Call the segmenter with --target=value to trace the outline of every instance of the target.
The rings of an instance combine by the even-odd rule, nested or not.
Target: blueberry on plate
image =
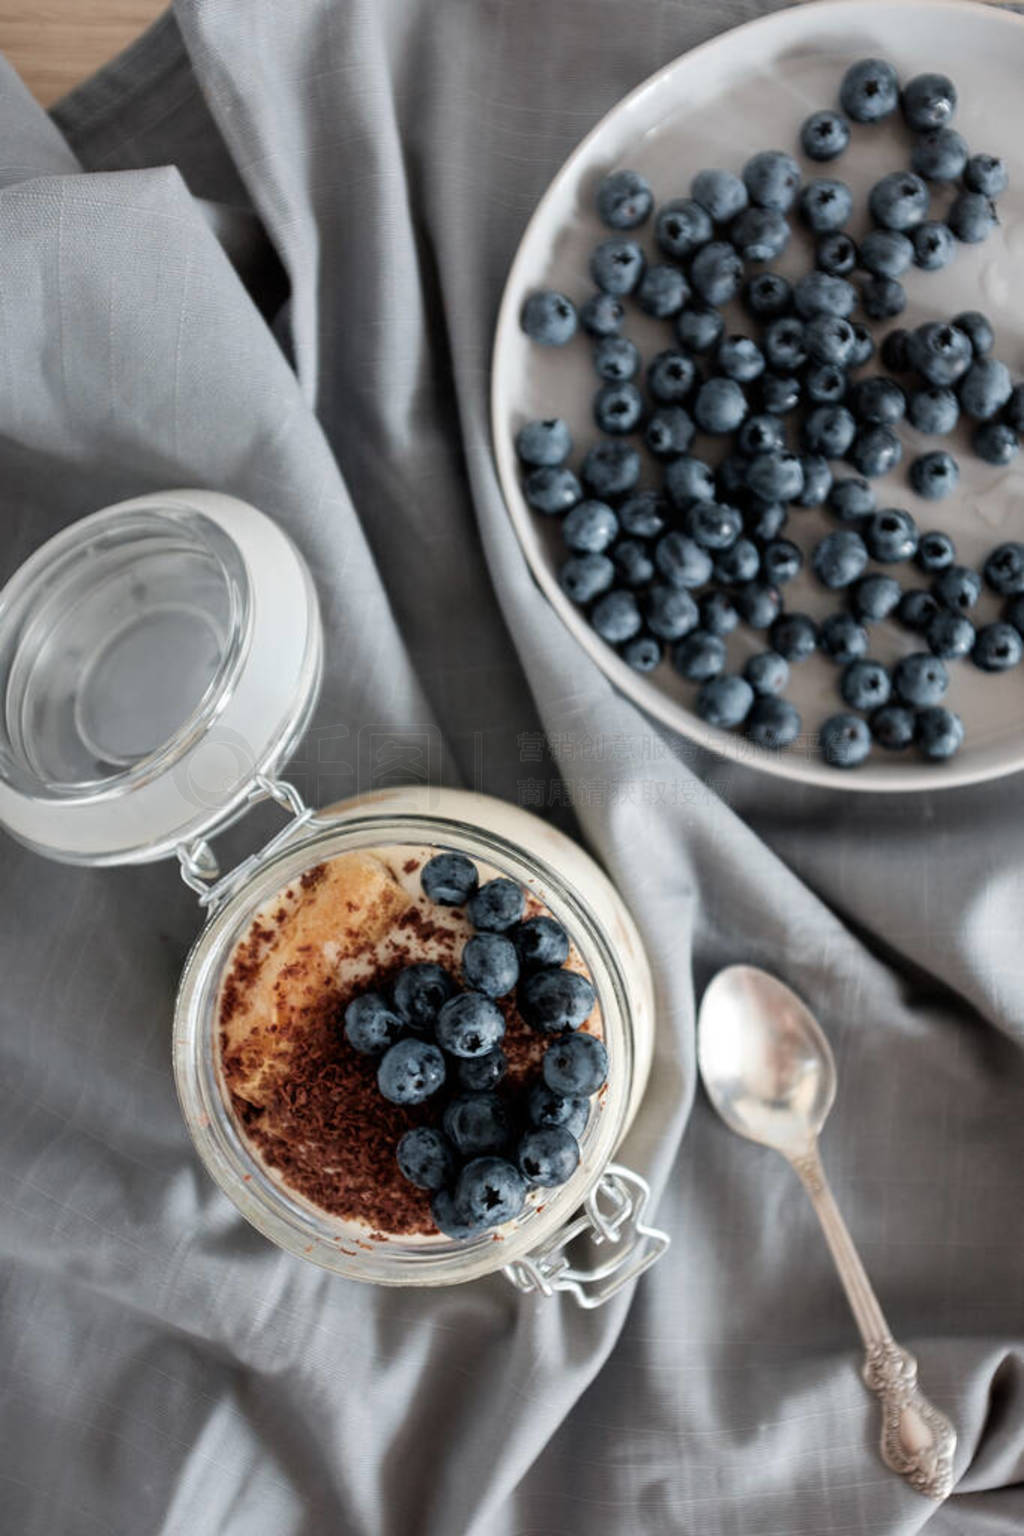
[[[850,768],[860,765],[869,755],[871,747],[871,735],[867,723],[858,716],[846,713],[838,713],[826,719],[820,729],[819,742],[822,758],[833,767]]]
[[[724,668],[726,653],[724,642],[720,637],[701,630],[694,630],[683,638],[673,647],[672,662],[676,670],[689,681],[701,682],[718,674]]]
[[[971,568],[961,565],[950,565],[937,576],[932,589],[938,600],[946,607],[956,612],[963,613],[973,607],[980,597],[982,586],[980,575]]]
[[[885,750],[901,750],[906,748],[913,742],[915,722],[913,711],[901,705],[895,704],[887,704],[874,711],[869,718],[869,728],[874,741]]]
[[[853,206],[852,192],[843,181],[832,178],[815,178],[805,184],[800,193],[799,210],[801,218],[814,234],[822,234],[841,229],[849,219]]]
[[[699,718],[714,726],[727,729],[735,727],[744,721],[753,703],[754,695],[751,685],[743,678],[734,674],[721,674],[703,683],[698,691],[694,707]]]
[[[917,707],[923,707],[939,703],[948,688],[948,674],[940,659],[929,653],[914,653],[900,659],[894,666],[892,677],[894,690],[898,698],[905,704]]]
[[[771,541],[779,535],[788,521],[788,513],[785,505],[777,501],[768,501],[748,491],[744,513],[745,532],[753,539]],[[749,574],[729,579],[748,580],[753,576]],[[752,571],[754,575],[759,568],[759,558]],[[757,553],[756,546],[754,552],[756,557]]]
[[[635,671],[646,674],[654,671],[663,659],[663,648],[659,640],[652,635],[641,634],[628,641],[623,647],[621,653],[624,661]]]
[[[892,577],[875,573],[864,576],[855,583],[850,592],[851,609],[856,618],[865,623],[879,622],[889,616],[897,607],[901,597],[901,585]]]
[[[848,477],[834,482],[827,497],[828,508],[842,521],[858,523],[875,510],[877,503],[875,492],[869,481],[861,477]]]
[[[863,534],[871,556],[882,563],[898,563],[911,559],[917,550],[919,539],[917,526],[910,514],[899,508],[890,507],[873,514],[865,524]]]
[[[537,1127],[563,1127],[579,1140],[586,1125],[589,1114],[589,1104],[586,1097],[569,1096],[554,1092],[541,1079],[532,1084],[527,1095],[527,1113],[530,1123]]]
[[[681,405],[661,406],[648,419],[644,434],[644,441],[648,449],[656,458],[667,459],[684,455],[691,445],[695,434],[695,426],[690,416]]]
[[[608,1054],[603,1042],[593,1035],[578,1032],[563,1037],[551,1043],[545,1052],[542,1065],[542,1074],[545,1084],[556,1093],[574,1097],[590,1096],[606,1081],[608,1066]]]
[[[823,622],[819,634],[819,648],[825,656],[838,665],[845,665],[864,656],[868,650],[869,639],[866,629],[850,614],[840,612],[829,615]]]
[[[764,373],[758,382],[758,394],[762,410],[778,416],[787,414],[796,408],[799,402],[801,393],[800,381],[791,375],[772,373]]]
[[[762,566],[766,579],[778,587],[795,578],[803,565],[803,555],[800,547],[788,539],[774,539],[766,544],[762,557]]]
[[[610,644],[622,644],[635,636],[642,627],[642,620],[636,598],[633,593],[622,589],[614,589],[598,599],[590,615],[591,624],[597,633]]]
[[[783,656],[774,651],[767,651],[751,655],[744,664],[743,676],[757,696],[781,694],[788,685],[790,674],[789,664]]]
[[[1010,373],[1005,364],[997,360],[986,357],[975,360],[960,380],[958,388],[960,403],[965,413],[976,421],[987,421],[994,417],[1009,401],[1013,389]]]
[[[546,914],[529,918],[519,923],[511,930],[510,935],[516,948],[523,971],[550,967],[555,968],[563,966],[569,955],[569,939],[565,929],[554,919]]]
[[[430,1201],[431,1216],[440,1232],[445,1236],[458,1241],[466,1240],[479,1235],[484,1229],[472,1221],[468,1214],[458,1207],[454,1196],[448,1188],[441,1188],[434,1193]]]
[[[626,494],[636,486],[640,471],[640,455],[633,446],[620,442],[605,440],[594,445],[586,453],[581,466],[581,479],[591,494],[602,499]]]
[[[966,311],[955,316],[952,323],[969,337],[975,357],[982,357],[988,354],[994,345],[994,332],[990,322],[985,315],[977,311]]]
[[[735,380],[721,377],[713,377],[708,379],[699,387],[694,408],[694,416],[699,429],[711,435],[725,435],[736,431],[746,416],[748,407],[744,391]]]
[[[646,264],[646,260],[642,248],[636,241],[618,238],[613,238],[603,242],[594,249],[590,258],[590,273],[597,287],[606,293],[619,297],[632,293],[638,285]]]
[[[699,606],[699,619],[700,627],[709,633],[720,636],[725,636],[734,631],[739,623],[739,616],[731,597],[725,592],[714,588],[701,598]]]
[[[680,639],[697,627],[699,616],[697,605],[689,591],[656,584],[649,589],[643,600],[644,614],[648,629],[661,640],[672,641]]]
[[[825,162],[835,159],[844,152],[850,141],[850,125],[839,112],[827,109],[812,113],[801,126],[800,135],[801,148],[808,158],[818,162]]]
[[[738,293],[743,274],[743,260],[731,244],[719,241],[714,241],[701,247],[690,263],[690,276],[694,290],[705,303],[718,307],[726,304]]]
[[[963,243],[972,244],[983,243],[998,225],[999,220],[994,203],[982,193],[966,191],[956,197],[948,212],[947,221],[954,236]]]
[[[764,320],[775,318],[787,312],[792,303],[792,286],[786,278],[776,272],[763,272],[750,277],[743,290],[743,301],[750,314],[757,318]]]
[[[799,279],[794,287],[794,304],[799,315],[806,320],[817,314],[828,314],[848,318],[857,304],[857,291],[847,279],[832,276],[820,271],[811,271]]]
[[[945,498],[954,491],[959,481],[959,467],[954,457],[946,451],[938,450],[921,455],[913,460],[909,469],[909,481],[916,493],[926,500],[937,500]]]
[[[670,349],[658,353],[648,365],[646,379],[648,392],[658,404],[678,404],[686,400],[692,391],[696,380],[696,367],[692,358],[685,353]]]
[[[422,868],[420,881],[423,892],[429,899],[437,904],[448,906],[463,905],[478,887],[478,874],[473,861],[461,853],[442,853],[432,857]]]
[[[940,611],[939,604],[932,594],[922,589],[911,589],[903,593],[897,605],[897,618],[904,627],[914,632],[922,633],[926,631],[932,620]]]
[[[802,613],[782,613],[774,620],[769,631],[770,642],[775,651],[789,663],[796,663],[806,659],[816,650],[818,639],[818,626],[810,616]]]
[[[632,229],[644,223],[650,215],[654,205],[653,193],[650,184],[642,174],[630,169],[620,169],[604,177],[598,186],[596,200],[598,213],[603,222],[617,230]]]
[[[717,367],[723,375],[742,384],[751,382],[764,371],[765,361],[761,350],[753,340],[743,335],[725,336],[719,343],[716,355]]]
[[[447,1139],[440,1131],[430,1127],[414,1127],[402,1134],[396,1149],[396,1159],[403,1175],[414,1187],[431,1192],[438,1190],[449,1182],[455,1171],[454,1151]]]
[[[759,551],[749,538],[740,538],[727,550],[719,553],[714,565],[714,578],[727,586],[741,586],[745,589],[756,584],[754,580],[760,570],[761,560]],[[742,606],[738,596],[733,600],[738,612]],[[741,616],[748,617],[745,610]]]
[[[701,500],[692,504],[686,515],[686,532],[704,549],[715,552],[730,548],[736,541],[742,531],[743,525],[742,515],[736,507],[726,504]]]
[[[921,536],[916,555],[916,562],[923,571],[932,574],[936,574],[946,569],[955,562],[956,554],[955,544],[950,535],[941,530],[931,530]]]
[[[521,920],[525,906],[525,895],[518,883],[502,876],[485,882],[467,904],[467,916],[477,930],[503,933]]]
[[[455,1208],[464,1212],[475,1227],[492,1228],[511,1220],[520,1214],[526,1198],[526,1185],[518,1169],[505,1159],[492,1156],[482,1156],[475,1158],[465,1165],[458,1177],[455,1194]]]
[[[786,436],[784,427],[777,417],[767,412],[746,417],[738,433],[737,442],[741,454],[749,457],[783,449],[785,444]]]
[[[377,1082],[380,1093],[390,1102],[401,1105],[417,1104],[424,1101],[438,1090],[445,1081],[446,1072],[444,1056],[435,1044],[409,1037],[399,1040],[385,1052],[378,1067]]]
[[[613,335],[618,332],[625,318],[625,309],[621,302],[612,295],[598,291],[585,301],[579,313],[580,326],[587,334],[596,339]]]
[[[515,443],[516,451],[521,462],[532,467],[554,467],[562,464],[572,451],[572,439],[567,425],[560,417],[529,422],[523,425],[516,434]]]
[[[930,271],[939,270],[947,266],[954,258],[956,251],[956,243],[952,232],[948,225],[939,221],[929,220],[920,224],[914,229],[912,237],[915,264],[922,270]]]
[[[719,463],[715,471],[717,493],[720,498],[728,502],[740,495],[746,486],[747,459],[741,454],[731,451]]]
[[[637,386],[631,382],[604,384],[595,394],[593,405],[594,420],[601,431],[611,435],[620,435],[632,432],[640,423],[644,410],[643,398]]]
[[[926,180],[947,182],[958,180],[968,162],[968,147],[965,139],[955,130],[948,128],[938,128],[916,136],[911,153],[911,168]]]
[[[983,571],[984,578],[993,591],[1003,596],[1014,596],[1024,591],[1024,542],[1008,541],[998,546],[990,552],[984,564]]]
[[[385,998],[375,993],[367,993],[356,997],[349,1003],[345,1011],[345,1036],[351,1046],[362,1054],[381,1055],[397,1041],[404,1026],[403,1020],[388,1004]]]
[[[880,375],[855,382],[849,390],[847,402],[859,422],[892,426],[902,419],[906,410],[906,398],[903,389],[893,380]]]
[[[816,404],[838,404],[844,400],[849,386],[849,379],[844,368],[835,364],[817,363],[808,366],[805,371],[804,382],[808,400]]]
[[[915,738],[918,749],[925,758],[932,761],[946,760],[956,753],[964,739],[963,723],[959,716],[943,706],[934,706],[918,712],[915,724]]]
[[[914,171],[891,172],[879,180],[871,189],[868,200],[870,213],[876,224],[886,229],[904,232],[923,222],[927,217],[930,205],[930,196],[927,184]]]
[[[532,340],[542,345],[555,346],[565,345],[576,332],[578,319],[575,307],[564,294],[551,290],[544,290],[530,294],[523,304],[520,317],[522,330]]]
[[[973,349],[969,336],[955,325],[947,322],[930,322],[919,327],[908,335],[906,346],[908,363],[927,383],[937,386],[947,386],[956,383],[969,368],[973,360]]]
[[[784,503],[796,499],[804,488],[804,468],[800,455],[784,450],[755,455],[749,462],[746,471],[746,482],[749,489],[766,501]],[[821,446],[819,442],[808,440],[808,446],[816,450]]]
[[[875,354],[875,343],[870,331],[863,323],[854,320],[852,324],[854,333],[854,347],[849,364],[851,369],[858,369],[872,359]]]
[[[917,430],[928,435],[946,435],[954,430],[959,419],[960,407],[956,394],[947,387],[932,386],[910,392],[907,404],[907,414],[910,424]]]
[[[580,1149],[575,1137],[565,1127],[549,1126],[527,1130],[517,1146],[516,1160],[519,1170],[530,1185],[541,1187],[552,1187],[565,1183],[579,1165]]]
[[[687,257],[711,240],[713,232],[712,220],[706,210],[694,200],[688,198],[670,201],[660,208],[655,220],[655,236],[657,244],[664,253],[676,259]]]
[[[855,709],[866,711],[888,703],[891,691],[891,681],[886,668],[879,662],[861,658],[850,663],[844,668],[840,680],[840,691],[845,702]]]
[[[911,79],[903,89],[901,104],[904,118],[908,126],[915,132],[923,133],[943,128],[951,121],[956,111],[957,93],[954,84],[947,76],[937,73],[924,73]]]
[[[591,499],[579,503],[569,511],[562,524],[563,541],[568,549],[575,553],[586,554],[601,554],[613,543],[619,531],[619,524],[615,513],[606,503]]]
[[[747,206],[748,198],[746,187],[740,178],[731,172],[719,169],[706,169],[699,172],[694,178],[691,185],[691,197],[706,209],[713,222],[720,224],[727,223]]]
[[[784,212],[791,206],[795,199],[800,185],[800,169],[793,157],[779,150],[769,150],[757,153],[747,161],[743,168],[742,177],[751,202],[759,207]]]
[[[978,425],[972,434],[972,446],[977,456],[987,463],[1001,467],[1006,466],[1016,457],[1020,446],[1020,437],[1018,431],[1006,421],[988,421]]]
[[[679,343],[693,353],[699,355],[710,351],[724,332],[724,320],[719,310],[710,305],[702,304],[691,304],[676,318],[675,331]]]
[[[745,734],[755,745],[768,750],[779,750],[791,744],[800,735],[802,720],[794,706],[784,699],[769,695],[756,698],[745,721]]]
[[[925,634],[928,645],[934,655],[944,659],[961,659],[972,652],[976,636],[974,625],[963,615],[944,609],[938,612],[928,625]]]
[[[913,244],[907,236],[895,230],[875,229],[866,234],[860,244],[858,253],[860,266],[873,275],[891,279],[896,279],[903,275],[911,265],[914,255]]]
[[[757,630],[767,630],[782,609],[782,600],[778,588],[767,582],[751,579],[737,587],[734,600],[741,617],[750,628]]]
[[[508,1065],[506,1055],[500,1047],[495,1048],[479,1057],[459,1058],[456,1063],[456,1071],[460,1087],[468,1092],[483,1092],[493,1090],[505,1077]]]
[[[1009,185],[1009,177],[1004,161],[998,157],[983,153],[971,156],[967,162],[964,172],[964,185],[968,190],[992,198],[998,197]]]
[[[808,356],[816,362],[844,366],[848,363],[855,345],[855,339],[853,329],[849,321],[836,315],[817,314],[805,324],[803,338]]]
[[[851,447],[857,434],[857,424],[852,414],[845,405],[815,407],[805,419],[802,431],[803,443],[812,452],[821,454],[827,458],[836,459],[843,457]]]
[[[1008,622],[999,621],[985,626],[978,630],[976,640],[971,655],[974,664],[982,670],[989,672],[1002,672],[1018,665],[1024,653],[1024,642],[1018,630]]]
[[[850,66],[844,75],[840,89],[840,104],[843,110],[853,121],[864,124],[876,122],[894,112],[899,102],[899,84],[895,69],[886,61],[875,58],[866,58]]]
[[[690,537],[677,530],[672,530],[664,535],[658,542],[655,549],[655,559],[658,569],[669,586],[679,588],[695,588],[703,586],[712,574],[712,563],[710,555]]]
[[[655,578],[655,567],[647,544],[637,539],[626,539],[618,542],[609,552],[615,569],[618,583],[620,587],[639,589],[647,586]]]
[[[667,524],[667,509],[664,499],[657,491],[645,490],[629,496],[619,507],[617,517],[622,530],[632,537],[644,539],[656,538],[664,531]]]
[[[868,550],[860,534],[851,529],[844,529],[826,535],[816,545],[812,554],[812,568],[822,585],[834,590],[849,586],[862,575],[868,562]]]
[[[636,376],[640,365],[640,354],[634,343],[622,335],[612,335],[599,339],[593,350],[593,361],[595,370],[599,377],[609,382],[628,382]]]
[[[861,308],[866,316],[873,321],[878,322],[893,318],[899,314],[906,308],[907,298],[903,286],[896,280],[879,276],[871,276],[862,285],[860,295]]]
[[[678,267],[665,264],[654,264],[647,267],[636,288],[636,299],[641,311],[655,318],[670,318],[681,311],[690,295],[690,290],[685,278]]]
[[[541,1033],[553,1034],[568,1029],[576,1029],[585,1022],[595,1006],[596,995],[590,980],[573,970],[546,968],[531,972],[519,989],[519,1004],[524,1017],[531,1027]]]
[[[508,1111],[502,1099],[493,1092],[461,1094],[450,1099],[443,1111],[442,1120],[443,1130],[462,1157],[471,1157],[500,1151],[509,1143],[510,1123]]]
[[[800,456],[803,478],[802,488],[794,499],[797,505],[804,508],[818,507],[824,503],[832,484],[832,474],[829,464],[822,454],[804,454]]]
[[[434,962],[416,962],[403,968],[395,979],[392,989],[394,1007],[408,1027],[418,1032],[428,1032],[432,1030],[441,1007],[456,991],[456,983],[447,970]],[[447,895],[456,895],[467,888],[468,874],[458,871],[456,877],[443,875],[443,892]],[[448,901],[432,895],[424,884],[424,889],[431,899],[443,905],[461,905],[468,898],[460,894],[457,901]]]
[[[714,500],[715,482],[713,471],[704,461],[693,457],[684,456],[670,462],[665,468],[665,489],[674,505],[683,509],[694,500]]]
[[[764,353],[771,368],[784,371],[800,368],[807,360],[808,355],[805,343],[803,322],[792,316],[784,316],[770,322],[766,328],[762,341]]]
[[[860,431],[849,452],[850,461],[862,476],[876,478],[889,473],[902,459],[902,444],[891,428],[884,426],[869,426]]]
[[[586,605],[613,585],[616,571],[611,559],[603,554],[580,554],[571,557],[561,565],[558,574],[559,585],[571,601],[579,605]]]
[[[905,373],[911,371],[910,350],[910,334],[905,328],[897,327],[888,333],[882,342],[880,354],[883,363],[892,373]],[[910,249],[912,258],[912,245]]]
[[[582,497],[582,489],[574,473],[565,466],[555,467],[540,467],[532,469],[525,479],[524,486],[525,499],[532,509],[546,516],[557,516],[571,509]]]

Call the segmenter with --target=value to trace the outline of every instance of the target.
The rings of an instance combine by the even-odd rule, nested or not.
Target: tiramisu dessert
[[[263,1170],[293,1197],[376,1238],[470,1237],[516,1218],[532,1194],[566,1182],[580,1162],[579,1139],[591,1113],[599,1113],[607,1066],[599,1007],[584,963],[563,927],[523,887],[461,854],[403,844],[341,854],[310,869],[264,905],[234,949],[218,999],[221,1084],[241,1135]]]

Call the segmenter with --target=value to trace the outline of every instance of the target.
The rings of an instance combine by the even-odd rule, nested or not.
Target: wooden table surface
[[[12,64],[38,99],[47,106],[102,65],[136,37],[167,7],[167,0],[0,0],[0,52]]]

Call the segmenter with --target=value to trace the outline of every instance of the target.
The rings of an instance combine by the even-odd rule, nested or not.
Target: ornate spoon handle
[[[790,1159],[814,1206],[866,1347],[866,1356],[862,1376],[867,1386],[879,1397],[882,1409],[881,1455],[884,1462],[920,1493],[934,1499],[946,1499],[953,1486],[953,1459],[957,1435],[949,1419],[924,1396],[917,1384],[917,1365],[913,1357],[894,1341],[860,1259],[827,1182],[816,1145],[808,1153]]]

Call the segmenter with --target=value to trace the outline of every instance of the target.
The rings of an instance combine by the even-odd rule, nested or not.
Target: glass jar
[[[597,1306],[660,1255],[669,1239],[643,1221],[649,1194],[645,1181],[613,1161],[642,1097],[652,1058],[654,1002],[650,971],[636,927],[617,892],[590,856],[548,823],[510,804],[465,791],[422,787],[392,789],[315,812],[277,774],[310,719],[320,680],[322,641],[316,599],[307,568],[291,542],[258,510],[213,492],[182,491],[135,499],[86,518],[39,549],[0,593],[0,676],[5,694],[0,731],[0,819],[14,835],[50,857],[81,863],[139,862],[174,854],[208,918],[184,969],[175,1011],[173,1045],[176,1086],[188,1129],[210,1174],[248,1220],[275,1243],[338,1274],[385,1285],[437,1285],[467,1281],[500,1269],[523,1291],[567,1291],[584,1307]],[[216,1001],[234,947],[264,902],[311,867],[346,851],[410,843],[460,851],[527,887],[568,931],[596,987],[609,1059],[608,1081],[581,1137],[581,1163],[571,1178],[501,1231],[470,1239],[377,1237],[316,1209],[272,1176],[239,1134],[220,1080]],[[287,825],[235,869],[221,876],[209,839],[255,803],[272,797],[290,813]]]

